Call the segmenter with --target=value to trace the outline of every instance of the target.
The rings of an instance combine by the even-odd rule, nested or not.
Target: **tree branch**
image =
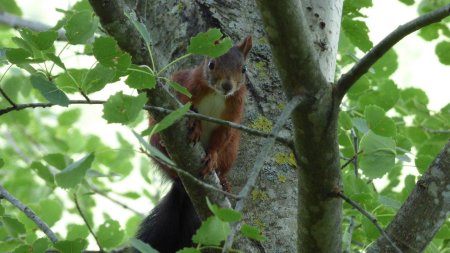
[[[365,74],[372,65],[377,61],[390,49],[397,43],[406,36],[424,27],[437,22],[450,15],[450,3],[448,5],[423,15],[405,24],[400,26],[391,33],[374,47],[356,64],[346,73],[342,75],[335,86],[337,99],[341,100],[347,92],[361,76]]]
[[[441,226],[447,219],[450,213],[450,197],[449,193],[450,177],[450,140],[432,163],[425,174],[420,178],[412,192],[397,213],[393,220],[386,229],[386,233],[393,239],[395,243],[404,253],[415,252],[422,252],[430,242]],[[384,237],[380,237],[367,250],[368,253],[382,252],[394,252],[391,246]]]
[[[17,29],[20,28],[28,28],[31,30],[39,32],[46,31],[52,28],[52,27],[45,24],[33,21],[26,20],[21,18],[21,17],[4,12],[0,12],[0,24],[6,25],[13,28]],[[65,35],[65,30],[61,29],[57,31],[58,33],[58,40],[64,41],[68,40],[67,39]]]
[[[261,141],[262,149],[256,158],[255,162],[246,183],[240,192],[238,196],[239,198],[234,209],[240,213],[244,209],[245,203],[250,193],[253,189],[256,183],[256,180],[263,166],[266,159],[268,158],[273,146],[275,142],[275,138],[273,136],[276,136],[290,116],[292,112],[302,101],[300,96],[295,97],[287,104],[272,130],[272,137]],[[224,245],[222,251],[223,253],[227,252],[232,247],[235,234],[239,231],[242,222],[237,222],[232,225],[232,231]]]
[[[402,253],[402,249],[401,251],[386,233],[380,225],[375,217],[364,209],[351,199],[345,195],[341,192],[338,192],[337,195],[348,203],[362,214],[367,218],[368,218],[371,223],[375,225],[375,226],[382,235],[391,245],[395,250],[398,253]]]
[[[37,216],[36,213],[27,206],[22,203],[8,192],[1,184],[0,186],[0,197],[4,198],[9,202],[20,210],[38,226],[47,236],[51,241],[51,242],[55,244],[59,241],[55,234],[53,232],[48,225]]]
[[[195,112],[189,111],[183,116],[191,118],[202,120],[237,129],[247,133],[253,135],[266,138],[271,137],[275,137],[275,140],[287,147],[292,148],[293,143],[291,139],[280,136],[273,136],[272,133],[268,133],[255,129],[239,124],[217,118],[211,117],[201,114]],[[12,111],[18,111],[23,110],[29,108],[43,108],[57,106],[56,104],[50,103],[30,103],[26,104],[17,104],[0,110],[0,116],[4,114],[8,113]],[[86,105],[97,104],[97,105],[106,103],[106,101],[100,100],[70,100],[68,105],[77,104],[82,105]],[[146,105],[142,109],[152,112],[158,112],[168,114],[174,111],[174,110],[164,108],[156,106]]]

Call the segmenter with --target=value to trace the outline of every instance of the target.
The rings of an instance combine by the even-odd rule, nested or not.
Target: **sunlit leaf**
[[[232,43],[231,39],[227,37],[223,39],[221,39],[223,35],[218,28],[208,30],[207,32],[202,32],[191,38],[190,43],[188,47],[188,51],[189,53],[202,55],[216,58],[224,54],[232,47]]]

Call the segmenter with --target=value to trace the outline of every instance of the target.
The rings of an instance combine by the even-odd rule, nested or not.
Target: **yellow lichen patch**
[[[269,199],[267,194],[265,192],[257,190],[253,190],[251,193],[252,197],[252,200],[267,200]]]
[[[260,231],[263,231],[266,227],[266,225],[259,219],[255,219],[254,222],[255,226],[259,228]]]
[[[297,165],[293,154],[292,152],[287,155],[287,154],[280,153],[276,153],[274,158],[276,163],[280,165],[284,165],[286,164],[292,167],[296,167]]]
[[[256,129],[260,130],[264,132],[269,133],[272,131],[273,124],[272,123],[268,118],[261,116],[254,121],[250,124],[250,127]]]
[[[287,177],[283,175],[278,175],[278,181],[282,183],[285,183],[287,179]]]
[[[258,41],[259,44],[267,44],[268,42],[267,37],[263,36],[259,38]]]
[[[268,76],[267,73],[267,63],[262,61],[259,61],[255,63],[255,68],[258,72],[258,74],[259,74],[261,78],[267,77]]]
[[[281,111],[283,111],[286,105],[285,103],[280,103],[277,105],[277,109]]]

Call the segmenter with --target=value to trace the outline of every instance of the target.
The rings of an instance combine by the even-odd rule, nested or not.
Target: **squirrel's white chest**
[[[200,103],[197,107],[199,113],[204,115],[216,118],[220,118],[225,109],[225,103],[226,97],[220,94],[215,93],[211,93],[202,99]],[[200,141],[205,149],[208,148],[208,144],[209,138],[213,130],[218,126],[217,124],[205,121],[202,121],[202,133]]]

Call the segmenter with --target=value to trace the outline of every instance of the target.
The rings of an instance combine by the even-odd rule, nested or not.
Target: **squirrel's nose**
[[[222,83],[222,88],[225,93],[229,93],[227,92],[231,91],[232,87],[231,83],[227,81],[227,82]]]

